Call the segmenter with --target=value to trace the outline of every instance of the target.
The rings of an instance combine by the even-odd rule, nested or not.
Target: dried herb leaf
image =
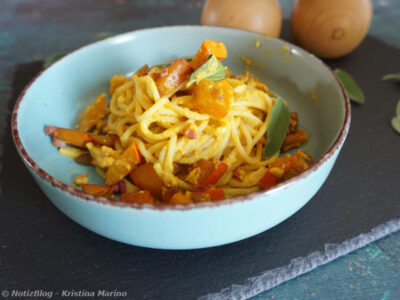
[[[110,33],[104,32],[97,34],[94,40],[95,42],[103,40],[113,36],[115,35]]]
[[[209,59],[193,73],[192,74],[187,84],[187,88],[188,87],[194,82],[198,83],[199,81],[203,80],[218,81],[224,79],[226,76],[226,71],[224,67],[220,61],[213,55],[210,55]]]
[[[49,67],[49,66],[63,57],[68,53],[66,52],[59,52],[61,53],[54,54],[50,56],[44,61],[43,66],[45,68]]]
[[[394,117],[393,119],[392,117],[391,124],[394,130],[398,132],[400,135],[400,117]]]
[[[339,78],[344,86],[349,97],[352,101],[359,103],[364,103],[365,101],[365,97],[363,92],[359,86],[351,75],[345,71],[340,69],[336,69],[335,72],[336,74]]]
[[[270,157],[280,150],[287,133],[290,121],[290,114],[288,108],[281,97],[278,97],[273,107],[268,125],[267,132],[267,143],[264,149],[263,157],[266,158]]]
[[[396,115],[399,119],[400,117],[400,100],[399,100],[396,107]]]
[[[382,77],[383,82],[384,81],[393,79],[396,80],[400,80],[400,73],[396,73],[398,74],[388,74]]]

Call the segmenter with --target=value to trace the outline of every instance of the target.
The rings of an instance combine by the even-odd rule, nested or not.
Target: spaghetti
[[[224,79],[213,81],[199,71],[197,77],[206,77],[188,86],[188,81],[194,70],[193,64],[204,66],[200,71],[207,72],[206,61],[210,54],[221,60],[224,56],[221,43],[205,41],[191,64],[181,58],[166,68],[156,67],[148,69],[146,65],[129,78],[117,74],[111,80],[111,100],[104,106],[103,94],[81,114],[79,126],[85,122],[93,125],[87,131],[90,136],[88,142],[84,143],[92,162],[106,178],[107,185],[102,188],[87,184],[82,185],[83,190],[97,195],[108,196],[120,193],[120,200],[129,202],[186,204],[201,201],[213,201],[250,193],[263,188],[268,188],[281,181],[294,176],[308,168],[312,158],[301,149],[294,155],[287,154],[279,158],[279,151],[269,158],[263,158],[263,150],[267,142],[266,135],[272,110],[277,99],[267,86],[247,71],[242,75],[234,77],[226,67]],[[286,138],[292,138],[286,149],[297,147],[309,138],[303,129],[297,129],[297,114],[292,113],[290,126]],[[55,139],[74,145],[70,140],[57,133],[58,128],[47,129],[47,133]],[[95,140],[101,137],[114,137],[114,143],[110,146]]]

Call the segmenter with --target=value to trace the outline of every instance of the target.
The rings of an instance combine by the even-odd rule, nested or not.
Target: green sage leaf
[[[393,118],[392,117],[391,124],[394,130],[400,134],[400,117],[398,116]]]
[[[103,40],[113,36],[115,35],[107,32],[103,32],[98,34],[97,34],[94,40],[95,42]]]
[[[400,80],[400,73],[396,73],[398,74],[388,74],[382,77],[382,80],[385,81],[393,79],[396,80]]]
[[[187,88],[188,87],[194,82],[198,83],[202,80],[218,81],[224,79],[226,76],[226,71],[224,67],[220,61],[213,55],[210,55],[209,59],[194,72],[192,74],[187,84]]]
[[[49,66],[63,57],[68,53],[66,52],[59,52],[61,53],[57,53],[50,56],[44,61],[43,66],[45,68],[49,67]]]
[[[338,76],[342,83],[345,88],[348,95],[351,100],[358,103],[364,103],[365,101],[365,97],[363,92],[360,87],[351,75],[345,71],[340,69],[336,69],[335,72],[337,76]]]
[[[399,100],[396,107],[396,115],[399,119],[400,117],[400,100]]]
[[[273,107],[268,125],[267,132],[267,143],[264,149],[263,156],[265,158],[271,157],[273,155],[281,148],[287,133],[290,121],[290,113],[288,108],[281,97],[278,97]]]

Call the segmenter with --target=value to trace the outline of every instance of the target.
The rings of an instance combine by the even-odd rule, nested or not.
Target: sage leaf
[[[202,80],[218,81],[224,79],[226,76],[226,71],[224,67],[220,61],[213,55],[210,55],[210,56],[206,62],[202,65],[194,72],[192,74],[187,84],[187,88],[188,87],[194,82],[198,83]]]
[[[337,76],[338,76],[342,83],[345,88],[348,95],[351,100],[358,103],[364,103],[365,101],[365,97],[363,92],[360,87],[351,75],[345,71],[340,69],[336,69],[335,72]]]
[[[400,117],[400,100],[399,100],[396,107],[396,115],[399,119]]]
[[[49,66],[63,57],[68,53],[66,52],[59,52],[61,53],[57,53],[50,56],[44,61],[43,66],[45,68],[49,67]]]
[[[94,39],[95,42],[103,40],[108,38],[114,36],[114,34],[106,32],[102,32],[98,34],[97,34],[95,38]]]
[[[288,131],[290,120],[290,113],[288,108],[281,97],[278,97],[273,107],[267,129],[267,143],[264,148],[263,157],[266,158],[270,157],[276,153],[281,148],[285,138]]]
[[[393,118],[392,117],[391,124],[394,130],[400,134],[400,117],[398,116]]]
[[[400,80],[400,73],[396,73],[398,74],[388,74],[382,77],[382,80],[385,81],[393,79],[396,80]]]

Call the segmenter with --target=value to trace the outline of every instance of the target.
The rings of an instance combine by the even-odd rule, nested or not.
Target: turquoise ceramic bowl
[[[139,246],[166,249],[192,249],[220,245],[240,240],[264,231],[287,219],[309,201],[322,185],[330,172],[345,140],[350,125],[350,105],[343,88],[331,70],[318,59],[301,49],[279,39],[267,38],[255,33],[232,29],[198,26],[178,26],[140,30],[116,36],[84,47],[64,57],[36,77],[22,92],[14,109],[12,121],[13,136],[18,150],[25,164],[41,188],[55,206],[72,219],[86,228],[111,239]],[[70,187],[76,175],[87,171],[87,167],[78,165],[74,161],[59,154],[42,130],[48,125],[73,128],[79,112],[92,101],[97,94],[107,91],[109,79],[113,74],[128,74],[145,64],[152,65],[175,58],[194,54],[205,39],[221,41],[226,44],[229,57],[223,62],[237,74],[243,72],[245,68],[243,61],[237,57],[244,56],[252,61],[252,71],[275,91],[289,101],[290,109],[299,113],[300,123],[312,136],[303,148],[313,155],[315,163],[304,173],[269,190],[216,203],[205,203],[186,206],[176,206],[154,207],[146,205],[123,204],[103,198],[89,195]],[[91,170],[91,182],[101,182]],[[260,43],[259,47],[254,46],[257,39]]]

